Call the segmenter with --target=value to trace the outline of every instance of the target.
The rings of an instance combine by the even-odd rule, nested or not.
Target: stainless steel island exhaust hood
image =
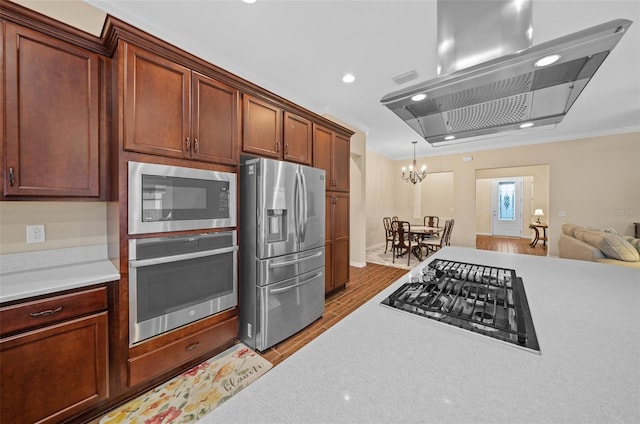
[[[516,130],[523,128],[559,124],[599,67],[633,22],[625,19],[617,19],[547,42],[498,57],[479,64],[456,70],[455,66],[447,67],[455,71],[446,75],[387,94],[380,101],[433,146],[446,145],[458,140]],[[441,40],[442,26],[446,27],[448,31],[460,21],[462,15],[446,15],[446,23],[440,11],[441,3],[461,3],[438,0],[439,47],[439,69],[451,59],[443,59],[442,48],[443,42],[454,40]],[[504,14],[489,25],[484,26],[484,31],[491,31],[502,23],[513,26],[513,19],[505,20]],[[466,10],[466,21],[471,16],[477,21],[487,21],[486,16],[479,16]],[[530,40],[531,28],[520,23]],[[491,50],[491,46],[483,46],[478,55]],[[502,40],[509,38],[502,33],[496,37]]]

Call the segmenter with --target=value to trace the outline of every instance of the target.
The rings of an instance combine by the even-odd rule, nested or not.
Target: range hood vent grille
[[[531,101],[529,93],[525,93],[498,99],[457,109],[443,113],[446,125],[449,133],[458,133],[516,123],[522,121],[528,114]]]
[[[617,19],[535,46],[504,56],[390,93],[380,101],[426,140],[435,146],[446,144],[448,140],[490,135],[508,131],[519,130],[522,123],[531,123],[536,127],[559,124],[607,56],[617,44],[632,22],[625,19]],[[553,54],[559,55],[560,59],[550,66],[538,67],[534,64],[540,59]],[[427,97],[420,101],[411,100],[416,94],[423,94]]]
[[[533,80],[533,74],[529,73],[498,81],[482,86],[460,91],[456,93],[435,99],[441,111],[447,111],[495,100],[506,97],[523,93],[530,91]]]

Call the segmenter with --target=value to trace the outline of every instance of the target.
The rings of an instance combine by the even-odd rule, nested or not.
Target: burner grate
[[[530,314],[522,281],[512,269],[501,268],[439,259],[435,259],[422,269],[422,276],[404,284],[381,303],[387,306],[456,326],[532,350],[540,351]]]

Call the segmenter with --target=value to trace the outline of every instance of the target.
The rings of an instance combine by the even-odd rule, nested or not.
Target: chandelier
[[[422,181],[426,177],[427,173],[426,170],[428,166],[424,165],[420,168],[420,171],[417,170],[415,151],[417,141],[413,141],[412,143],[414,146],[414,153],[413,160],[412,164],[408,167],[408,173],[406,167],[402,167],[402,173],[401,178],[405,181],[415,184]]]

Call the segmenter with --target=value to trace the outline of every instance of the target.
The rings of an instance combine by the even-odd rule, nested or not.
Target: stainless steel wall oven
[[[131,345],[230,308],[237,305],[237,235],[234,229],[230,231],[196,235],[176,236],[129,240],[129,339]]]

